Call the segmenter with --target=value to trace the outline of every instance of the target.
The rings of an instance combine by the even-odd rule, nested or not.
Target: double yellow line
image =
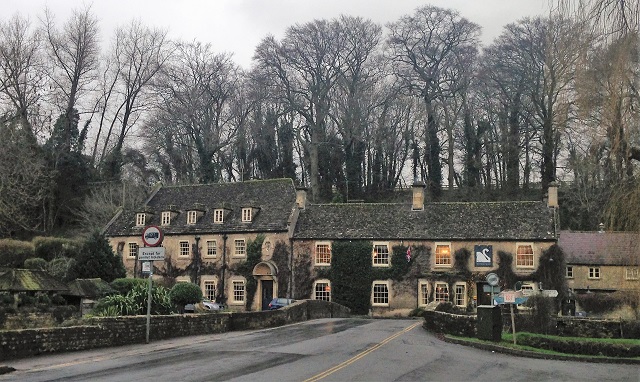
[[[329,369],[306,380],[303,382],[315,382],[320,380],[332,374],[337,371],[342,369],[378,349],[384,345],[405,333],[422,324],[418,322],[401,331],[392,335],[384,340],[368,349],[345,361]]]

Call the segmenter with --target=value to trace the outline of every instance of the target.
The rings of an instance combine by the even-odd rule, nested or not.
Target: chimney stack
[[[412,187],[412,210],[417,211],[425,210],[424,209],[425,189],[426,185],[420,181],[415,181]]]
[[[548,194],[548,207],[551,207],[556,208],[559,206],[558,199],[558,185],[555,181],[549,183]]]
[[[298,208],[301,209],[305,209],[307,201],[307,188],[301,187],[297,187],[296,190],[296,203]]]

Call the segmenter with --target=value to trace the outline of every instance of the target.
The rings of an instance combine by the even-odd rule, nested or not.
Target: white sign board
[[[163,261],[165,257],[165,247],[140,247],[138,250],[138,261]]]
[[[543,296],[548,297],[557,297],[558,295],[558,291],[556,290],[544,290],[541,292]]]

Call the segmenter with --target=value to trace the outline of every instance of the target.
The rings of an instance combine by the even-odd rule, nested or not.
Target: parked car
[[[278,298],[274,298],[269,304],[269,309],[272,310],[278,309],[291,304],[296,301],[294,300],[296,299]]]
[[[202,311],[219,311],[224,309],[223,305],[213,301],[207,299],[203,299],[203,301],[199,303],[195,304],[187,304],[184,309],[185,313],[193,313],[197,310]]]

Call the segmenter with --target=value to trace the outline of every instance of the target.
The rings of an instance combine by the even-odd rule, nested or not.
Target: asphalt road
[[[501,354],[443,342],[424,330],[419,320],[372,320],[351,318],[315,320],[272,329],[190,337],[155,342],[144,345],[137,345],[31,358],[4,362],[17,371],[0,376],[0,381],[295,381],[569,381],[640,381],[640,368],[636,365],[628,365],[531,359]]]

